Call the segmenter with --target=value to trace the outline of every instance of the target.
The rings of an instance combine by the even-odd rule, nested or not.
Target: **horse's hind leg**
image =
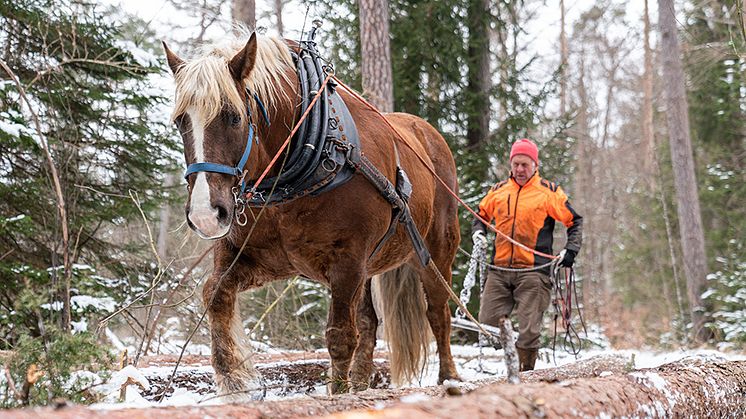
[[[378,324],[378,319],[373,305],[371,287],[371,278],[366,280],[362,298],[358,305],[357,316],[357,327],[359,334],[359,339],[357,347],[355,351],[351,371],[351,382],[353,390],[360,391],[367,389],[370,383],[371,375],[374,369],[374,365],[372,359],[376,341],[376,332]]]
[[[336,266],[330,276],[331,288],[331,306],[329,312],[326,333],[326,340],[331,362],[331,370],[329,388],[332,394],[342,393],[349,390],[349,375],[351,360],[358,341],[358,335],[355,323],[355,312],[366,278],[363,272],[363,268],[358,265],[351,266]]]
[[[439,374],[438,382],[441,383],[448,379],[460,380],[452,356],[450,348],[451,316],[448,304],[449,294],[445,287],[450,287],[452,280],[451,266],[455,256],[455,249],[459,241],[458,225],[456,220],[455,226],[447,230],[447,234],[437,237],[429,237],[428,246],[431,250],[434,264],[442,275],[442,279],[429,267],[419,267],[422,273],[420,276],[427,299],[427,317],[437,344],[439,359]],[[442,283],[444,278],[447,284]]]
[[[427,318],[436,341],[439,359],[439,367],[438,384],[448,379],[460,380],[452,356],[450,349],[450,339],[451,323],[450,310],[447,303],[449,296],[447,292],[443,289],[444,285],[429,268],[420,268],[424,270],[421,276],[427,299]],[[451,276],[450,265],[447,270],[442,266],[437,267],[446,279],[449,285]]]

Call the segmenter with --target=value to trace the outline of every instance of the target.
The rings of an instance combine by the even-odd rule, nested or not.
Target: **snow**
[[[118,389],[130,379],[146,390],[150,390],[150,385],[148,380],[143,373],[132,365],[127,365],[122,369],[114,373],[108,383]]]
[[[13,222],[21,220],[25,218],[27,216],[24,214],[19,214],[19,215],[9,218],[8,218],[4,221],[9,222]],[[1,124],[1,120],[0,122]]]
[[[19,137],[22,133],[25,134],[29,132],[29,130],[26,126],[16,123],[8,121],[4,119],[0,119],[0,131],[2,131],[13,137]]]
[[[135,44],[135,43],[129,40],[116,40],[115,42],[116,46],[130,53],[138,64],[144,67],[156,66],[160,65],[156,57]]]
[[[216,396],[214,388],[204,380],[192,380],[192,384],[187,388],[176,385],[172,394],[165,397],[160,403],[147,400],[138,385],[128,385],[125,402],[119,402],[119,390],[128,377],[142,384],[145,389],[150,388],[150,380],[157,380],[160,384],[169,378],[175,368],[171,366],[148,366],[137,368],[129,366],[115,373],[107,383],[100,387],[99,392],[106,395],[104,401],[92,407],[103,410],[136,407],[176,406],[218,404],[226,401]],[[546,362],[553,357],[549,349],[541,349],[536,368],[542,369],[565,365],[602,355],[621,357],[634,361],[634,369],[648,369],[687,358],[695,358],[705,361],[730,360],[746,360],[746,356],[709,350],[684,350],[669,352],[661,352],[630,350],[584,350],[578,357],[562,352],[555,353],[557,363]],[[503,359],[503,351],[488,347],[452,345],[452,350],[458,371],[464,382],[447,384],[470,390],[481,380],[506,376],[506,371]],[[267,382],[267,393],[264,400],[274,400],[300,398],[316,395],[326,395],[326,385],[315,386],[310,392],[286,390],[287,378],[278,381]],[[634,371],[630,376],[642,383],[663,393],[671,406],[680,402],[670,390],[662,377],[654,371]],[[433,345],[425,375],[419,380],[404,387],[414,388],[437,385],[437,356]],[[198,365],[181,365],[178,370],[179,376],[201,377],[212,376],[214,372],[212,366]],[[662,416],[668,409],[661,402],[638,405],[639,416]],[[257,364],[263,370],[285,366],[329,362],[325,360],[303,359],[296,361],[277,361]],[[402,403],[416,403],[429,400],[430,396],[416,392],[401,398]],[[710,387],[702,391],[718,392],[717,383],[708,382]],[[613,374],[609,371],[603,371],[598,376],[607,377]],[[271,348],[273,352],[295,352]],[[377,347],[385,347],[384,343],[378,340]],[[374,359],[377,364],[383,359]],[[323,353],[325,349],[315,351]]]
[[[72,331],[73,334],[82,332],[86,332],[88,329],[88,323],[87,319],[83,318],[79,321],[71,321]]]
[[[431,397],[425,394],[421,393],[414,393],[404,396],[400,399],[401,402],[409,404],[413,403],[417,403],[427,401],[431,399]]]
[[[76,310],[80,312],[90,307],[97,310],[108,312],[112,312],[116,309],[117,305],[116,301],[112,298],[107,296],[103,297],[94,297],[85,295],[71,296],[71,304]]]
[[[308,310],[318,305],[318,301],[312,301],[312,302],[305,304],[298,309],[294,314],[295,316],[299,316],[306,312]]]

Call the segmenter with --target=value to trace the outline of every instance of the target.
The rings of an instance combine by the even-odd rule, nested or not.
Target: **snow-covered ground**
[[[174,381],[174,391],[159,402],[153,401],[151,386],[157,381],[162,387],[174,370],[173,365],[142,367],[138,369],[129,366],[113,374],[109,381],[97,389],[106,396],[103,402],[93,405],[93,409],[116,409],[128,407],[146,407],[221,404],[223,399],[217,397],[211,379],[213,372],[212,367],[206,365],[184,364],[178,368],[178,376],[182,379]],[[655,367],[690,357],[711,361],[718,360],[746,360],[746,356],[729,354],[712,350],[686,350],[663,352],[628,350],[594,350],[582,351],[578,357],[558,351],[554,354],[555,364],[550,350],[542,349],[536,365],[537,370],[566,365],[600,356],[611,356],[629,360],[629,365],[635,369]],[[503,358],[503,351],[484,347],[453,345],[452,351],[460,374],[467,384],[482,380],[503,377],[507,374]],[[266,390],[265,400],[274,400],[326,394],[326,387],[318,376],[313,387],[293,385],[294,378],[285,376],[281,373],[265,380]],[[326,370],[329,360],[317,359],[264,363],[257,362],[256,366],[261,371],[273,371],[302,364],[314,364]],[[437,357],[431,355],[431,360],[421,380],[411,383],[407,387],[424,387],[437,385]],[[122,384],[129,380],[131,384],[127,388],[124,402],[120,402]],[[385,348],[383,343],[379,341],[379,349]],[[601,372],[600,376],[611,375]]]

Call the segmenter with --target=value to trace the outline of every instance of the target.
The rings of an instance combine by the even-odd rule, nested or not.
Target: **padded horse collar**
[[[360,161],[360,141],[355,123],[346,105],[336,90],[334,82],[330,81],[301,125],[292,140],[284,170],[277,176],[263,180],[251,194],[246,202],[248,206],[279,205],[307,195],[316,195],[333,189],[349,181],[355,173],[354,163]],[[317,93],[329,69],[322,64],[312,35],[309,40],[301,42],[297,52],[291,51],[298,75],[301,101],[299,108],[299,115],[307,108],[312,99]]]

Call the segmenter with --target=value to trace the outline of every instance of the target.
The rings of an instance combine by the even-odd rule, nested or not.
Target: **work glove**
[[[475,244],[479,242],[486,242],[486,237],[483,231],[481,230],[477,230],[473,232],[472,237],[472,243]]]
[[[571,249],[564,249],[563,254],[564,252],[564,256],[562,259],[559,263],[561,266],[568,267],[572,267],[574,263],[575,257],[577,254],[577,252]]]

